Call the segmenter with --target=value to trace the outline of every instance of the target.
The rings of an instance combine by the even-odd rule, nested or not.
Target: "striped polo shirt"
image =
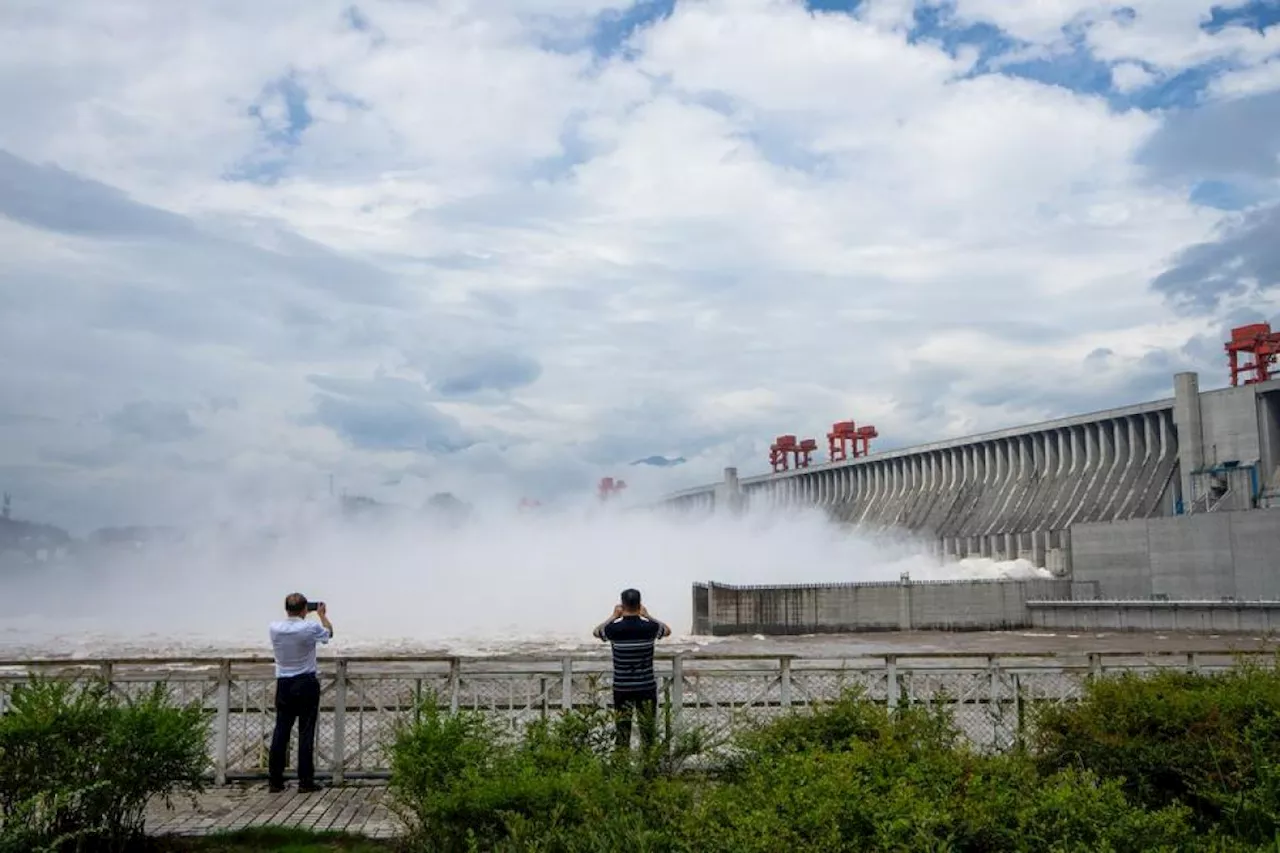
[[[617,619],[604,626],[602,639],[609,641],[612,646],[613,676],[613,690],[623,693],[646,693],[656,690],[657,682],[654,670],[654,654],[655,640],[662,636],[663,626],[659,623],[637,615],[627,615]]]

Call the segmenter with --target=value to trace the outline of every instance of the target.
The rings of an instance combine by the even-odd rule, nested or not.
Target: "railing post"
[[[332,778],[334,784],[339,786],[343,782],[345,770],[345,725],[347,706],[348,673],[346,660],[339,659],[336,666],[334,694]]]
[[[898,705],[900,689],[897,659],[897,655],[887,655],[885,659],[886,663],[886,685],[887,707],[891,710],[895,710]]]
[[[562,658],[562,694],[561,707],[566,711],[572,709],[573,705],[572,662],[572,657],[567,656]]]
[[[1017,673],[1012,674],[1015,714],[1015,720],[1019,741],[1021,741],[1025,734],[1024,701],[1020,675]]]
[[[1103,670],[1100,653],[1088,653],[1089,671],[1090,678],[1096,678],[1101,677]]]
[[[783,656],[780,660],[780,679],[779,683],[780,695],[780,703],[783,708],[790,708],[792,704],[791,658]]]
[[[1002,714],[1000,698],[999,670],[993,655],[988,655],[987,659],[989,679],[988,715],[992,723],[992,746],[999,749],[999,725]]]
[[[460,659],[456,657],[450,658],[450,667],[448,681],[448,687],[450,695],[450,714],[456,714],[459,707],[460,677]]]
[[[1187,666],[1188,672],[1193,673],[1198,672],[1200,667],[1199,662],[1199,655],[1195,652],[1187,652]]]
[[[671,721],[674,729],[679,730],[684,708],[684,688],[683,653],[677,653],[672,660],[671,690],[670,694],[671,712]]]
[[[214,783],[220,786],[226,784],[229,759],[229,734],[231,675],[231,664],[229,660],[223,660],[220,664],[215,694],[216,700],[214,755]]]

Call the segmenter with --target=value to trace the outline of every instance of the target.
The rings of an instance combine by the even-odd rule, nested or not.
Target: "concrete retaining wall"
[[[1029,627],[1031,623],[1025,604],[1028,599],[1050,600],[1069,597],[1073,588],[1070,580],[1029,580],[881,583],[736,587],[712,583],[693,586],[694,633],[721,635],[762,633],[768,635],[901,630],[996,630]]]
[[[1184,631],[1217,633],[1264,632],[1280,629],[1280,602],[1162,601],[1030,601],[1026,604],[1034,628],[1084,631],[1099,630],[1124,631]]]
[[[1097,583],[1102,599],[1150,599],[1280,601],[1280,509],[1235,512],[1217,512],[1167,518],[1140,519],[1106,524],[1075,525],[1071,531],[1072,573],[1076,581]]]

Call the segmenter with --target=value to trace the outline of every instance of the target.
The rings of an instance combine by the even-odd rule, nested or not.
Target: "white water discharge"
[[[638,512],[579,511],[480,518],[453,530],[415,520],[345,521],[332,518],[309,520],[268,541],[225,532],[190,538],[184,543],[0,571],[0,657],[53,655],[267,653],[266,624],[281,615],[284,595],[295,590],[327,603],[337,634],[331,653],[434,651],[493,653],[523,649],[573,648],[590,641],[590,629],[609,614],[622,588],[637,586],[652,614],[670,623],[677,636],[687,635],[691,621],[691,583],[709,580],[737,584],[891,581],[908,572],[913,580],[1048,576],[1025,561],[968,560],[943,564],[918,542],[860,534],[827,522],[820,513],[799,511],[780,516],[681,518]]]

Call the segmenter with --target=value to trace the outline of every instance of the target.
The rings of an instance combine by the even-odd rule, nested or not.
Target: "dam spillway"
[[[1242,511],[1280,504],[1280,379],[1201,392],[1197,375],[1185,372],[1174,377],[1174,397],[1165,399],[782,472],[738,479],[735,468],[727,470],[725,482],[669,494],[661,503],[673,509],[698,512],[723,507],[752,510],[804,506],[822,507],[835,520],[874,529],[897,529],[932,542],[944,553],[958,557],[1025,558],[1063,575],[1070,570],[1072,531],[1090,525],[1226,511]]]

